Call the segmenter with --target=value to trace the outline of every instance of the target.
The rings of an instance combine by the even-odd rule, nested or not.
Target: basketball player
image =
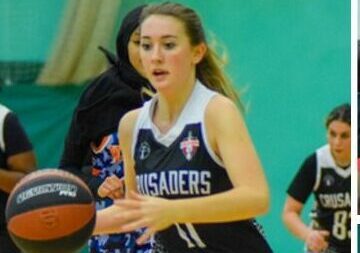
[[[269,202],[268,186],[259,160],[243,120],[236,106],[236,93],[227,81],[219,65],[216,56],[207,45],[203,28],[197,14],[191,9],[176,3],[164,3],[144,8],[141,20],[141,45],[140,54],[147,76],[159,94],[141,108],[125,115],[119,127],[125,166],[125,180],[127,188],[127,199],[121,200],[115,205],[99,212],[95,233],[114,232],[119,230],[130,231],[143,227],[148,229],[136,242],[145,243],[154,233],[158,233],[162,243],[169,252],[217,252],[267,253],[272,251],[264,238],[260,227],[253,217],[267,213]]]
[[[290,231],[297,237],[305,241],[306,252],[317,253],[317,252],[328,253],[350,253],[350,213],[351,169],[350,165],[351,157],[351,115],[350,104],[345,104],[335,108],[328,116],[326,122],[328,144],[319,148],[305,160],[297,174],[288,188],[288,196],[285,202],[283,214],[283,221]],[[315,204],[311,214],[312,221],[309,227],[301,220],[301,214],[305,203],[312,192],[315,198]]]
[[[70,129],[65,143],[65,147],[61,161],[60,167],[82,177],[92,191],[96,199],[96,206],[98,210],[102,209],[112,204],[114,199],[121,198],[123,190],[123,165],[117,132],[119,119],[128,111],[140,107],[143,103],[141,90],[149,85],[148,81],[143,77],[143,70],[139,54],[139,17],[144,6],[139,6],[126,15],[119,30],[116,44],[117,50],[117,56],[116,60],[109,58],[112,64],[108,70],[103,73],[90,84],[83,93],[74,114]],[[151,252],[151,245],[137,245],[135,241],[142,231],[137,231],[132,233],[95,236],[89,241],[89,253],[146,253]],[[87,177],[81,168],[91,164],[91,176]]]
[[[5,213],[6,204],[10,193],[18,181],[27,174],[35,170],[36,168],[36,160],[32,145],[29,140],[15,113],[10,110],[5,106],[0,104],[0,253],[19,253],[20,251],[15,245],[10,238],[6,228]]]

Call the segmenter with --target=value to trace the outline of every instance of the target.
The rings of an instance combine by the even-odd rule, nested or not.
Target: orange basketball
[[[7,228],[11,237],[17,246],[26,253],[69,253],[78,251],[85,244],[92,233],[95,223],[96,212],[94,200],[91,192],[83,181],[74,175],[65,171],[54,169],[47,169],[34,172],[26,176],[18,183],[9,196],[5,213],[7,224]]]

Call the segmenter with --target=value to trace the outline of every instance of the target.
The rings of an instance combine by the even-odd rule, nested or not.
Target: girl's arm
[[[302,221],[301,218],[301,214],[303,207],[303,203],[300,202],[290,196],[287,196],[285,203],[283,212],[282,216],[284,223],[293,234],[300,239],[305,241],[307,236],[310,231],[310,227],[309,229]]]
[[[137,192],[137,188],[136,175],[134,165],[134,161],[132,151],[132,147],[134,130],[137,118],[138,118],[139,110],[135,110],[125,114],[120,123],[118,132],[124,165],[126,195],[127,197],[129,192]]]
[[[290,196],[288,196],[285,202],[283,213],[282,217],[285,224],[288,228],[290,232],[300,239],[303,240],[309,249],[315,252],[318,252],[327,248],[328,244],[326,238],[329,234],[329,232],[325,230],[315,230],[309,227],[302,221],[301,217],[301,213],[303,209],[303,203],[302,203]]]

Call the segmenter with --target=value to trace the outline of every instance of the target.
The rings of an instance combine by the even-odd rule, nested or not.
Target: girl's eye
[[[346,133],[342,133],[344,134],[341,134],[341,138],[344,139],[346,139],[350,137],[350,135]]]
[[[140,40],[134,40],[133,43],[138,46],[140,45]]]
[[[331,137],[336,137],[336,133],[332,131],[330,131],[329,134]]]
[[[142,49],[146,51],[151,49],[151,45],[148,43],[141,43],[141,45]]]
[[[167,49],[171,49],[175,47],[177,45],[173,42],[169,42],[165,43],[165,48]]]

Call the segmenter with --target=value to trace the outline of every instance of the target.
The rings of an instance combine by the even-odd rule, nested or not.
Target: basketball
[[[44,169],[32,173],[23,178],[15,187],[8,198],[5,214],[7,223],[7,228],[12,239],[19,248],[26,253],[71,253],[80,250],[85,244],[91,235],[95,224],[96,211],[93,197],[91,192],[83,181],[71,173],[55,169]]]

